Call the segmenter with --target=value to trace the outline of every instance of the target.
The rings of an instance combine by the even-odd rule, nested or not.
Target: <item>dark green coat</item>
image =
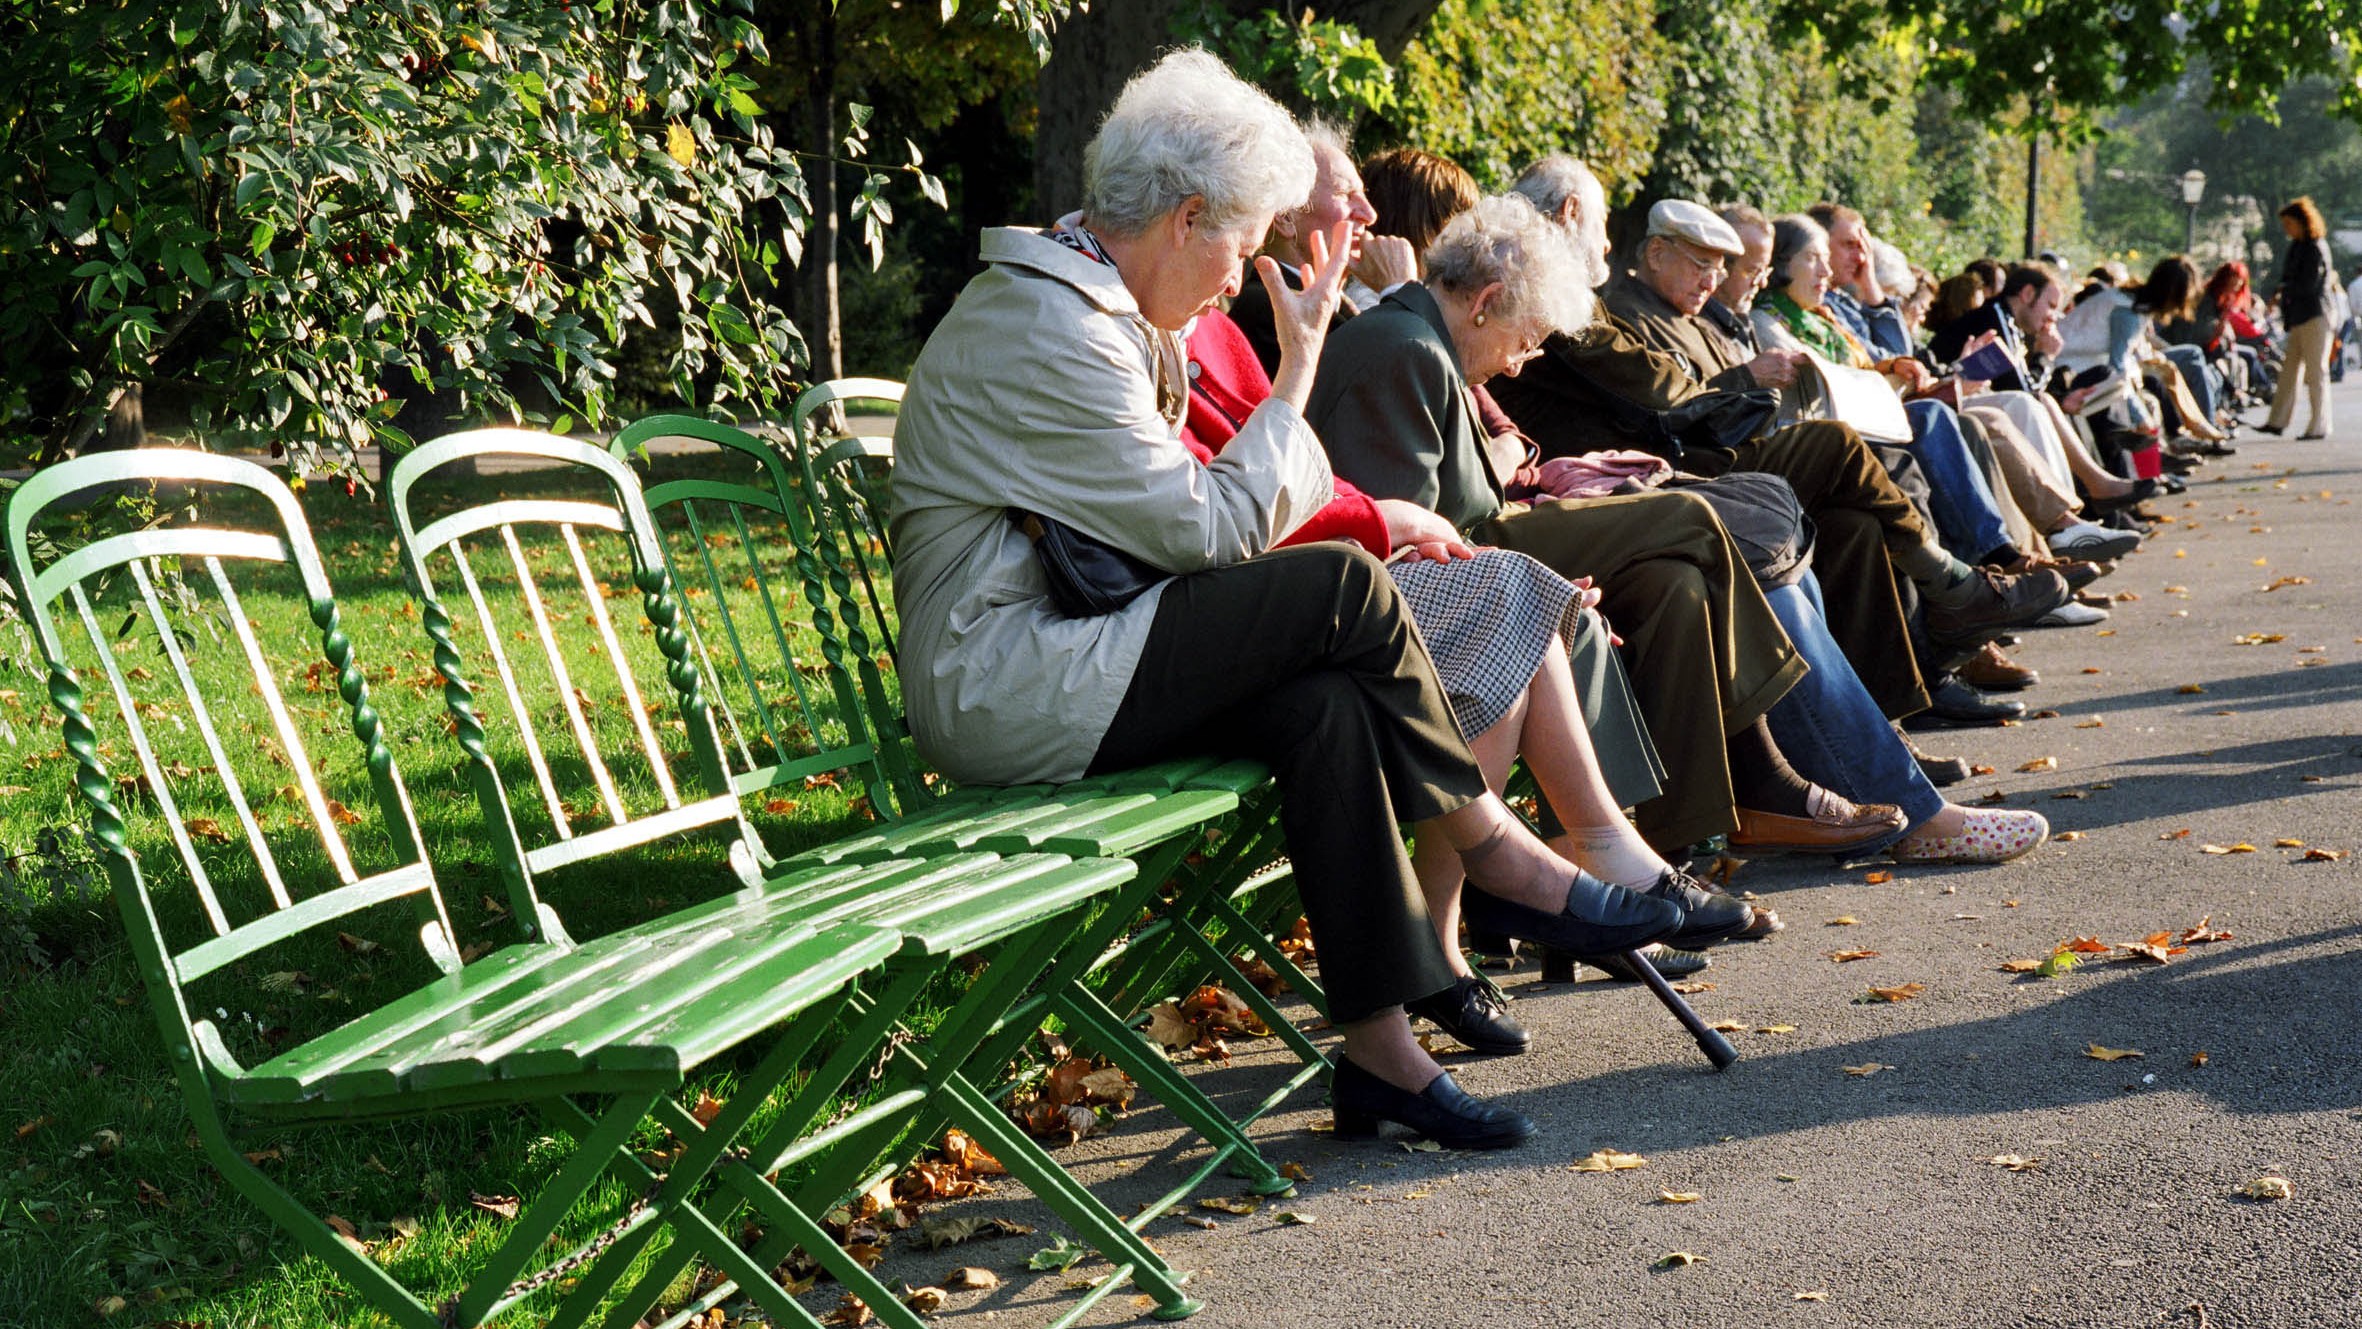
[[[1467,381],[1434,297],[1423,285],[1408,282],[1376,306],[1333,330],[1325,346],[1305,416],[1328,451],[1335,474],[1373,497],[1409,500],[1436,512],[1462,529],[1493,515],[1503,504],[1502,492],[1486,460],[1485,434],[1469,396]]]

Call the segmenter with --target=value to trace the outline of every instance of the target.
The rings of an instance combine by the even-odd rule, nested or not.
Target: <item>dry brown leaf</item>
[[[1198,1027],[1185,1016],[1176,1002],[1168,1001],[1151,1008],[1146,1032],[1150,1038],[1168,1050],[1186,1048],[1197,1042],[1199,1035]]]
[[[2044,961],[2033,959],[2017,959],[2003,962],[1998,968],[2001,972],[2012,973],[2026,973],[2039,971],[2043,966]]]
[[[2178,840],[2188,838],[2192,833],[2191,828],[2181,828],[2163,833],[2158,837],[2162,840]]]
[[[339,931],[336,936],[337,943],[345,950],[356,955],[366,955],[381,950],[379,943],[347,932]]]
[[[1871,987],[1865,1000],[1875,1003],[1893,1003],[1914,999],[1923,994],[1925,990],[1925,984],[1911,982],[1891,987]]]
[[[990,1175],[1006,1175],[1006,1168],[990,1153],[962,1130],[954,1129],[946,1131],[942,1147],[943,1155],[956,1167],[979,1176]]]
[[[2335,850],[2319,847],[2310,847],[2300,857],[2300,861],[2317,862],[2335,862],[2345,857],[2345,851]]]
[[[1970,769],[1971,776],[1979,777],[1992,775],[1996,773],[1996,768],[1983,764],[1973,764]]]
[[[1879,951],[1867,949],[1833,951],[1826,954],[1828,958],[1837,963],[1845,963],[1875,958],[1880,955]]]
[[[2076,723],[2075,727],[2079,729],[2093,729],[2105,727],[2105,720],[2098,718],[2091,718]]]
[[[1740,1022],[1726,1019],[1711,1023],[1708,1027],[1717,1032],[1727,1033],[1744,1032],[1745,1026]]]
[[[726,1100],[718,1099],[708,1091],[701,1090],[697,1099],[690,1109],[690,1116],[701,1126],[709,1126],[726,1104]]]
[[[911,1289],[903,1295],[902,1302],[913,1311],[922,1315],[931,1315],[941,1310],[948,1301],[948,1294],[942,1287],[924,1286]]]
[[[925,1218],[920,1221],[921,1234],[927,1239],[929,1250],[973,1240],[1005,1236],[1031,1235],[1033,1228],[1002,1218],[959,1217],[955,1218]]]
[[[2292,1187],[2285,1178],[2266,1176],[2250,1181],[2242,1191],[2250,1200],[2275,1201],[2292,1199],[2293,1193]]]
[[[1854,926],[1859,925],[1859,920],[1851,915],[1843,915],[1838,917],[1827,920],[1825,926]]]
[[[987,1268],[972,1266],[964,1266],[951,1271],[941,1280],[945,1287],[957,1290],[989,1290],[998,1286],[1001,1281],[997,1273]]]
[[[1872,885],[1880,885],[1890,883],[1893,879],[1893,872],[1884,870],[1870,871],[1865,876],[1865,884]]]
[[[1215,1231],[1221,1227],[1217,1220],[1200,1215],[1186,1214],[1179,1216],[1182,1222],[1192,1227],[1207,1231]]]
[[[2184,695],[2194,695],[2203,694],[2208,690],[2200,684],[2183,684],[2176,689],[2177,693]]]
[[[2056,842],[2073,842],[2082,840],[2085,836],[2083,832],[2077,831],[2062,831],[2054,834],[2051,838]]]
[[[2285,634],[2277,633],[2249,632],[2234,638],[2233,644],[2250,645],[2274,644],[2286,640]]]
[[[1684,1267],[1703,1261],[1706,1257],[1689,1252],[1676,1250],[1668,1253],[1654,1262],[1651,1267],[1657,1269],[1670,1269]]]
[[[1856,1066],[1841,1066],[1842,1070],[1846,1075],[1861,1078],[1867,1078],[1893,1067],[1889,1065],[1873,1062],[1869,1062]]]
[[[2082,1055],[2086,1058],[2110,1062],[2126,1059],[2140,1059],[2146,1057],[2142,1051],[2131,1049],[2112,1049],[2096,1043],[2088,1044]]]
[[[219,821],[211,818],[192,818],[185,821],[184,825],[187,832],[191,837],[215,843],[228,843],[234,838],[222,826]]]
[[[1759,1034],[1774,1035],[1780,1035],[1796,1032],[1797,1026],[1785,1024],[1776,1024],[1767,1026],[1758,1027],[1755,1032]]]
[[[1260,1209],[1261,1203],[1258,1199],[1226,1197],[1203,1197],[1196,1202],[1198,1208],[1210,1211],[1226,1213],[1236,1216],[1252,1215]]]
[[[2200,845],[2200,853],[2216,856],[2256,852],[2254,845],[2244,842],[2240,842],[2229,846],[2222,846],[2209,843]]]
[[[872,1321],[873,1313],[861,1299],[849,1293],[842,1296],[838,1305],[823,1319],[822,1323],[835,1329],[858,1329]]]
[[[2028,761],[2019,765],[2016,769],[2021,773],[2030,773],[2054,770],[2059,766],[2055,757],[2046,756]]]
[[[1698,980],[1684,982],[1671,984],[1672,990],[1683,995],[1694,995],[1715,990],[1713,982]]]
[[[1804,1301],[1821,1302],[1825,1301],[1828,1295],[1827,1290],[1807,1290],[1794,1292],[1792,1301]]]
[[[2210,1058],[2208,1053],[2204,1051],[2199,1051],[2192,1054],[2189,1059],[2189,1065],[2194,1068],[2201,1068],[2208,1064]]]
[[[2114,948],[2094,937],[2076,937],[2060,945],[2056,950],[2081,954],[2106,954]]]
[[[1601,1149],[1575,1162],[1568,1170],[1580,1172],[1607,1172],[1636,1169],[1645,1165],[1648,1160],[1640,1155],[1619,1152],[1611,1149]]]
[[[1313,1179],[1313,1174],[1301,1164],[1296,1162],[1284,1162],[1278,1169],[1280,1175],[1287,1180],[1310,1183]]]
[[[518,1215],[520,1204],[519,1196],[488,1195],[470,1192],[471,1205],[475,1208],[507,1220],[514,1220]]]
[[[2160,965],[2170,964],[2170,955],[2184,953],[2186,948],[2172,948],[2149,942],[2131,942],[2124,945],[2125,958],[2143,960]]]
[[[1986,1161],[2011,1172],[2025,1172],[2035,1170],[2039,1165],[2042,1159],[2014,1154],[1995,1155]]]
[[[1676,1205],[1697,1203],[1703,1199],[1703,1194],[1696,1192],[1661,1190],[1658,1197],[1658,1203]]]

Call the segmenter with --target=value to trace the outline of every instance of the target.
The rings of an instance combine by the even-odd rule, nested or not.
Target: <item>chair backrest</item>
[[[272,946],[332,928],[373,905],[406,904],[427,957],[445,973],[461,967],[455,936],[421,844],[412,808],[303,513],[285,483],[250,461],[193,451],[146,449],[79,458],[37,472],[9,498],[5,521],[10,573],[41,650],[95,847],[105,864],[160,1025],[185,1084],[201,1092],[204,1071],[235,1077],[240,1069],[217,1026],[193,1015],[185,988],[205,976]],[[100,536],[60,554],[46,534],[81,514],[94,491],[179,483],[201,492],[210,516],[252,508],[251,528],[173,523]],[[117,781],[103,759],[116,748],[101,726],[129,742],[139,773]],[[86,695],[75,664],[79,658],[105,678],[104,694]],[[391,863],[365,872],[356,862],[356,844]],[[316,761],[305,734],[328,733]],[[149,651],[157,668],[120,658]]]
[[[791,408],[789,441],[815,522],[837,542],[839,558],[834,564],[847,579],[857,578],[868,615],[867,630],[876,633],[890,657],[898,658],[898,636],[881,587],[890,580],[889,482],[894,456],[892,436],[856,433],[842,406],[851,401],[900,407],[904,392],[903,384],[884,379],[852,378],[817,383],[800,394]]]
[[[749,888],[760,880],[761,850],[742,818],[723,764],[679,596],[636,476],[602,447],[532,431],[494,427],[447,436],[405,454],[387,483],[412,594],[418,598],[454,733],[466,753],[482,815],[513,893],[533,901],[538,935],[563,939],[564,929],[532,884],[537,874],[714,825],[731,830],[731,863]],[[556,497],[482,497],[420,485],[440,467],[527,462],[538,469],[503,483],[504,489],[565,489]],[[624,587],[636,589],[643,605],[636,632],[619,626],[607,602]],[[686,752],[666,751],[659,729],[682,734]],[[502,766],[532,790],[512,800]],[[467,618],[455,618],[444,597],[456,586]],[[639,681],[648,669],[660,675],[653,699]]]
[[[891,815],[921,786],[905,752],[898,701],[886,681],[894,663],[876,611],[885,592],[835,552],[838,541],[815,524],[815,507],[804,498],[810,482],[791,472],[793,454],[744,431],[695,417],[658,416],[635,422],[615,437],[610,450],[625,458],[665,439],[696,439],[723,449],[723,476],[667,480],[648,486],[646,499],[664,528],[665,548],[678,581],[699,591],[690,604],[690,628],[705,660],[736,786],[743,793],[784,786],[824,771],[852,770],[880,814]]]

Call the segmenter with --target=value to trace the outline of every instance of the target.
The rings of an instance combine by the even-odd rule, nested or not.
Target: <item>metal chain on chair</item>
[[[816,1130],[823,1132],[834,1129],[860,1108],[862,1099],[879,1084],[897,1051],[915,1041],[915,1035],[906,1028],[898,1025],[891,1032],[862,1078],[846,1092],[840,1095],[836,1110]]]

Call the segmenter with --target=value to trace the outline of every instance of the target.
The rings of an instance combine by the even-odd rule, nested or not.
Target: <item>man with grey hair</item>
[[[1296,286],[1300,269],[1312,263],[1311,238],[1330,234],[1339,222],[1351,222],[1348,287],[1332,319],[1331,332],[1419,274],[1418,257],[1409,242],[1398,236],[1373,235],[1368,229],[1377,216],[1342,133],[1333,125],[1316,119],[1303,127],[1313,152],[1316,173],[1308,196],[1301,205],[1277,215],[1263,251],[1278,261],[1283,281]],[[1276,372],[1280,351],[1269,294],[1257,280],[1244,280],[1227,313],[1249,340],[1267,373]]]
[[[1727,264],[1725,276],[1701,311],[1701,316],[1750,355],[1760,349],[1749,316],[1754,299],[1769,282],[1773,229],[1769,218],[1751,205],[1736,204],[1723,209],[1719,215],[1740,241],[1741,253]]]
[[[1737,231],[1706,207],[1686,200],[1666,199],[1652,207],[1637,269],[1614,276],[1602,293],[1607,307],[1647,344],[1682,361],[1694,377],[1716,391],[1787,387],[1795,382],[1805,356],[1795,350],[1768,350],[1742,360],[1738,345],[1720,335],[1701,313],[1725,280],[1730,266],[1744,258],[1745,247]]]
[[[1550,154],[1525,167],[1511,189],[1528,199],[1546,218],[1573,232],[1578,252],[1591,266],[1591,283],[1594,288],[1606,283],[1611,274],[1607,260],[1609,249],[1604,188],[1585,164],[1566,154]]]

